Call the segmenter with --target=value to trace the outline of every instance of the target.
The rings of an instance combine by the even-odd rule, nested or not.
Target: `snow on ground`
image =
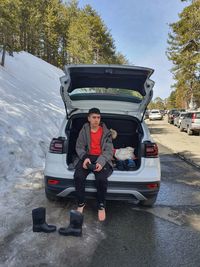
[[[36,170],[42,170],[44,167],[45,154],[48,149],[49,143],[52,137],[57,134],[58,130],[65,115],[65,109],[59,92],[60,84],[59,79],[63,74],[62,70],[26,52],[14,53],[14,58],[6,54],[5,67],[0,66],[0,156],[0,190],[4,191],[8,185],[8,181],[14,181],[19,177],[30,173]]]
[[[0,155],[0,266],[59,266],[85,266],[84,261],[88,264],[98,245],[106,237],[102,231],[102,226],[98,223],[97,218],[96,208],[88,208],[86,212],[86,219],[83,226],[83,237],[78,239],[71,237],[66,238],[60,235],[56,232],[49,235],[42,233],[32,233],[32,209],[42,206],[46,208],[47,222],[58,227],[69,225],[69,211],[75,208],[76,204],[72,201],[60,203],[52,203],[45,198],[43,173],[45,160],[45,155],[48,149],[51,138],[57,136],[58,130],[65,115],[65,109],[60,94],[60,86],[59,77],[63,75],[63,71],[34,56],[24,52],[19,53],[14,53],[14,57],[6,56],[5,68],[0,66]],[[74,255],[80,255],[75,258]]]

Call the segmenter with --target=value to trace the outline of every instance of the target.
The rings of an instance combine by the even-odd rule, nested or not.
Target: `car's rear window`
[[[196,115],[194,116],[198,119],[200,119],[200,112],[196,113],[195,112]]]
[[[80,94],[87,94],[91,95],[92,94],[93,96],[101,94],[105,96],[127,96],[137,98],[140,100],[144,99],[143,98],[143,96],[138,92],[134,90],[128,89],[111,88],[107,88],[99,87],[101,88],[92,87],[90,88],[78,88],[74,90],[68,95],[72,96]]]
[[[180,112],[177,110],[172,110],[168,113],[171,114],[176,114]]]
[[[151,113],[161,113],[158,111],[151,111]]]

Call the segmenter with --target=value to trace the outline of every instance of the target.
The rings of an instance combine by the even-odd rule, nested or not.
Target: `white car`
[[[57,135],[52,139],[46,159],[44,175],[45,181],[45,191],[47,198],[51,200],[59,198],[70,198],[75,196],[75,191],[73,175],[74,175],[74,168],[73,163],[76,153],[75,148],[76,140],[80,130],[87,119],[88,110],[93,107],[99,108],[101,112],[101,117],[109,129],[111,128],[116,130],[118,134],[117,138],[113,142],[115,148],[133,147],[136,158],[135,162],[136,166],[130,170],[120,170],[115,167],[112,174],[108,179],[107,199],[132,200],[149,207],[155,203],[160,186],[161,173],[160,168],[160,162],[157,145],[152,139],[148,129],[143,119],[146,108],[152,98],[154,82],[148,78],[154,73],[152,69],[134,66],[116,65],[69,65],[64,67],[65,75],[60,78],[61,84],[60,92],[66,109],[66,115]],[[93,173],[87,176],[85,191],[87,197],[94,197],[96,190],[94,184],[95,179]]]
[[[190,135],[194,135],[192,134],[196,133],[200,134],[200,111],[187,111],[184,115],[184,116],[181,121],[180,126],[180,131],[187,131],[187,134]]]
[[[181,112],[176,116],[174,118],[174,125],[178,127],[179,129],[182,120],[184,117],[186,113],[187,112]]]
[[[150,111],[149,116],[149,120],[162,120],[163,118],[163,116],[159,110],[154,109]]]

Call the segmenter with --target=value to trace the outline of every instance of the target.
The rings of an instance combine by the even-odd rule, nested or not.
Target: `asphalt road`
[[[170,149],[170,150],[194,165],[200,168],[200,135],[196,133],[197,134],[191,135],[190,136],[185,132],[180,132],[180,129],[172,124],[167,123],[167,114],[162,121],[149,121],[147,118],[146,122],[151,131],[151,134],[155,141],[161,144]]]
[[[0,266],[69,266],[77,267],[81,266],[88,267],[134,267],[144,267],[170,266],[200,267],[200,261],[200,176],[199,169],[195,168],[178,157],[170,150],[159,143],[162,173],[162,180],[160,192],[154,208],[140,208],[132,203],[111,201],[107,202],[107,219],[105,223],[98,222],[94,201],[89,201],[84,214],[83,236],[81,238],[60,236],[57,232],[49,234],[39,233],[32,233],[32,227],[31,210],[36,207],[43,206],[47,208],[47,222],[58,226],[68,226],[70,209],[75,208],[75,202],[62,203],[56,202],[50,203],[45,198],[42,186],[43,174],[39,170],[26,177],[21,177],[10,186],[8,191],[2,196],[0,204]]]

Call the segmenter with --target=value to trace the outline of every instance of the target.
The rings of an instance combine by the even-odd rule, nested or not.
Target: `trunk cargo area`
[[[143,136],[143,131],[141,126],[141,122],[138,119],[131,116],[123,115],[114,115],[116,114],[111,115],[101,114],[101,121],[105,123],[108,129],[113,129],[117,131],[117,138],[113,140],[113,145],[115,149],[124,148],[129,146],[134,148],[134,154],[137,159],[135,160],[136,166],[133,170],[137,170],[140,166],[141,158],[141,140]],[[75,115],[69,119],[68,123],[66,127],[66,133],[68,137],[68,146],[67,161],[67,165],[72,164],[76,154],[75,147],[77,138],[80,130],[85,122],[87,122],[87,114],[82,114],[78,115]]]

